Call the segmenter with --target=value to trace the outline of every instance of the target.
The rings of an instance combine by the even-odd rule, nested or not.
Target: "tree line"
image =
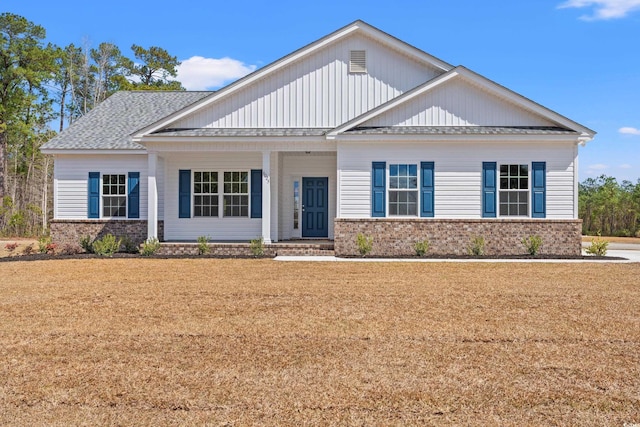
[[[616,178],[603,175],[597,178],[589,178],[579,184],[579,216],[583,221],[583,234],[594,235],[600,233],[607,236],[621,236],[640,237],[640,178],[635,185],[626,179],[618,184]]]
[[[180,62],[163,48],[154,46],[146,48],[133,43],[130,56],[123,54],[120,48],[113,43],[103,42],[93,49],[88,43],[59,46],[46,42],[46,29],[21,16],[3,12],[0,16],[0,234],[16,236],[41,234],[46,231],[51,208],[52,159],[40,153],[40,147],[59,132],[87,113],[110,95],[119,90],[185,90],[175,78]],[[56,123],[57,132],[52,129],[52,123]]]

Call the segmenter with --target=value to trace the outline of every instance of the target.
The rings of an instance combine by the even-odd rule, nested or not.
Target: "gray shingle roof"
[[[379,134],[402,135],[559,135],[572,134],[579,135],[576,131],[559,127],[531,126],[433,126],[429,127],[419,126],[395,126],[383,127],[357,127],[343,133],[350,135],[374,135]]]
[[[86,115],[78,120],[68,128],[42,146],[42,150],[55,149],[111,149],[134,150],[145,149],[142,145],[132,142],[131,135],[142,128],[167,116],[211,94],[211,92],[157,91],[122,91],[114,94],[101,103]]]
[[[176,137],[180,136],[197,137],[259,137],[264,136],[268,137],[307,136],[323,136],[331,128],[196,128],[194,129],[168,129],[154,133],[154,135]]]

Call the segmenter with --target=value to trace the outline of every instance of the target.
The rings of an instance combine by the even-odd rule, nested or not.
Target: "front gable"
[[[136,140],[162,130],[175,129],[230,128],[331,128],[352,119],[449,70],[452,66],[361,21],[356,21],[298,50],[233,83],[198,103],[173,114],[138,131],[134,136]],[[354,72],[348,67],[352,51],[364,51],[366,58],[366,72]]]
[[[531,127],[554,127],[558,124],[515,103],[488,90],[459,75],[396,107],[360,124],[361,127],[403,126],[408,127],[477,126]]]
[[[458,66],[366,113],[327,132],[327,138],[332,139],[346,132],[359,128],[373,129],[378,128],[402,129],[467,128],[533,128],[540,130],[551,128],[577,134],[581,143],[588,141],[595,135],[594,131],[504,87],[462,66]]]
[[[380,42],[360,33],[354,33],[298,61],[291,63],[236,91],[232,97],[225,97],[167,126],[171,128],[332,128],[364,113],[439,75],[443,71],[433,66],[409,57]],[[352,51],[365,52],[366,72],[351,72],[349,64]]]

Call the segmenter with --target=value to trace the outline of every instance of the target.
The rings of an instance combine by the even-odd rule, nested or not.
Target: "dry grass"
[[[281,263],[268,260],[216,260],[96,259],[0,263],[0,425],[411,425],[432,424],[487,425],[618,425],[640,422],[640,264],[539,264]]]

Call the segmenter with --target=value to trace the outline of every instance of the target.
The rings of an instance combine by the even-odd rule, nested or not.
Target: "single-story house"
[[[581,222],[578,218],[578,146],[592,139],[596,132],[462,66],[451,65],[362,21],[356,21],[270,64],[215,92],[118,92],[43,146],[41,151],[54,156],[54,217],[50,227],[54,242],[76,245],[82,235],[95,236],[106,230],[140,241],[154,236],[165,242],[189,242],[206,235],[213,241],[245,242],[262,237],[266,244],[301,239],[324,239],[334,242],[336,255],[357,255],[356,235],[373,237],[373,255],[410,255],[415,242],[428,239],[433,254],[465,254],[473,237],[484,237],[488,254],[522,254],[522,238],[535,234],[543,238],[543,254],[580,255]]]

